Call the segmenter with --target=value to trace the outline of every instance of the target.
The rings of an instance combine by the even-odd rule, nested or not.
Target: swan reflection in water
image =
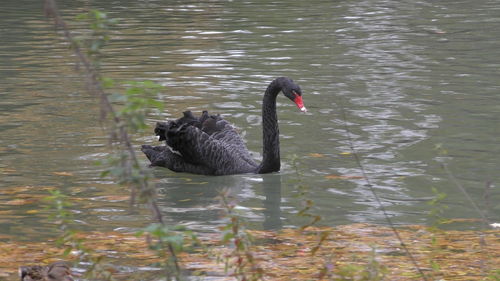
[[[218,231],[218,227],[226,224],[226,211],[222,206],[220,198],[220,192],[225,191],[232,202],[237,205],[238,215],[249,223],[258,224],[257,228],[270,229],[280,229],[283,224],[281,220],[282,216],[281,209],[281,187],[282,175],[277,173],[262,175],[235,175],[216,177],[210,177],[185,174],[175,174],[159,169],[155,169],[156,177],[161,177],[160,182],[155,183],[158,191],[160,208],[166,219],[171,220],[173,224],[181,224],[196,231],[209,232]],[[165,174],[172,175],[166,179]]]

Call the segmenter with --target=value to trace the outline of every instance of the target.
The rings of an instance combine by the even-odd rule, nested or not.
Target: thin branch
[[[441,165],[448,177],[453,183],[462,193],[467,199],[482,219],[483,224],[486,229],[490,227],[490,223],[488,219],[473,200],[462,184],[461,184],[449,169],[447,163],[441,163]],[[479,239],[479,243],[481,251],[484,252],[487,244],[486,239],[485,240],[486,235],[484,231],[480,229],[479,231],[480,235]],[[484,275],[485,271],[485,265],[482,259],[481,261],[481,268]]]
[[[99,98],[101,107],[101,119],[105,119],[106,115],[110,115],[115,127],[118,129],[118,139],[124,149],[128,154],[131,162],[134,167],[140,167],[140,163],[138,159],[125,125],[113,107],[108,95],[104,91],[101,82],[101,78],[99,72],[95,69],[90,61],[76,42],[71,33],[67,25],[60,15],[55,0],[45,0],[44,5],[44,9],[46,16],[52,18],[56,27],[61,29],[65,38],[72,46],[73,50],[79,61],[84,67],[85,72],[87,76],[89,89],[91,93]],[[144,170],[139,168],[139,172],[142,176],[139,185],[140,194],[147,195],[147,204],[151,210],[153,219],[165,227],[165,224],[159,207],[157,203],[155,190],[149,188],[148,183],[146,179]],[[174,263],[176,271],[177,278],[180,272],[179,260],[172,244],[168,242],[168,251]],[[136,194],[134,187],[131,194],[131,202],[133,202]],[[109,135],[114,135],[114,132]]]
[[[407,255],[410,259],[415,268],[421,276],[423,280],[427,281],[428,279],[423,271],[419,266],[415,258],[408,248],[406,244],[405,244],[396,227],[392,221],[388,213],[383,205],[381,200],[374,188],[369,177],[368,176],[366,170],[361,162],[360,158],[354,147],[354,146],[350,130],[348,124],[344,106],[340,103],[341,112],[344,125],[344,128],[346,132],[347,138],[351,152],[354,156],[354,158],[362,173],[363,177],[367,184],[384,216],[392,231],[398,240],[400,245],[404,250]]]
[[[95,69],[90,61],[76,42],[71,33],[67,25],[60,15],[55,0],[45,0],[44,5],[44,9],[46,16],[52,18],[56,27],[61,29],[65,38],[72,46],[73,50],[79,61],[84,67],[85,72],[87,76],[89,89],[91,93],[99,98],[101,107],[101,119],[104,119],[108,113],[115,126],[118,130],[118,139],[123,147],[128,154],[133,166],[140,167],[140,163],[131,142],[130,137],[124,124],[113,107],[108,95],[104,91],[101,82],[101,78],[99,72]],[[142,176],[139,185],[139,189],[142,195],[147,194],[147,204],[151,210],[153,219],[157,221],[165,227],[165,223],[156,200],[156,192],[148,187],[148,183],[146,179],[144,170],[139,168],[139,172]],[[168,250],[174,262],[176,270],[176,277],[180,271],[179,261],[174,248],[169,242],[168,244]],[[131,196],[131,202],[133,202],[136,194],[134,187]]]
[[[87,76],[89,89],[92,94],[99,97],[101,108],[101,112],[106,114],[101,114],[101,118],[103,118],[108,114],[110,115],[113,122],[118,130],[118,139],[129,156],[134,166],[140,167],[140,163],[138,159],[135,151],[131,143],[129,135],[124,124],[118,115],[107,95],[104,91],[101,82],[101,78],[99,73],[93,66],[88,58],[76,42],[67,25],[60,15],[56,2],[53,0],[45,0],[44,5],[45,16],[53,18],[55,27],[61,29],[65,38],[72,46],[74,53],[78,58],[78,60],[84,67],[85,72]],[[153,219],[163,224],[163,219],[156,202],[154,196],[148,196],[148,204],[152,212]],[[141,180],[139,184],[139,189],[144,192],[149,190],[147,180]],[[145,175],[144,171],[140,168],[139,172],[141,175]],[[132,195],[135,196],[136,192],[132,192]]]
[[[446,163],[441,163],[441,166],[447,175],[448,177],[452,182],[462,193],[469,202],[470,203],[481,218],[483,223],[486,228],[489,228],[489,221],[488,219],[473,200],[469,194],[464,187],[451,172],[448,167]]]

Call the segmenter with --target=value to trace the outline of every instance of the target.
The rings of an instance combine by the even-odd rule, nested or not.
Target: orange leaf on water
[[[6,174],[11,173],[15,173],[18,171],[14,169],[5,168],[1,168],[3,169],[0,169],[1,173]]]
[[[324,154],[316,153],[309,153],[308,155],[312,157],[319,158],[325,157],[325,156]]]
[[[94,199],[96,199],[100,201],[108,201],[113,202],[126,201],[130,199],[130,196],[128,195],[104,195],[106,196],[101,196]]]
[[[350,176],[346,175],[348,176],[340,175],[328,175],[324,177],[327,179],[344,179],[342,180],[349,179],[361,179],[364,177],[360,176]]]
[[[3,203],[3,204],[8,205],[16,206],[21,205],[25,205],[34,203],[38,200],[30,199],[15,199]]]
[[[53,172],[52,174],[60,176],[74,176],[72,173],[68,172]]]
[[[14,194],[28,191],[33,189],[35,187],[31,186],[12,186],[14,187],[10,187],[2,189],[2,194]]]

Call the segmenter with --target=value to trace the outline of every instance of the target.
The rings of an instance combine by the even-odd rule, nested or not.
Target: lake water
[[[74,16],[91,8],[105,11],[120,22],[112,31],[112,41],[104,50],[103,75],[119,80],[152,80],[165,86],[161,95],[166,111],[149,117],[150,131],[132,136],[138,152],[141,143],[158,144],[153,132],[155,121],[179,117],[185,109],[220,113],[241,130],[249,148],[258,158],[261,152],[261,99],[267,84],[277,76],[289,76],[301,85],[308,113],[302,114],[282,96],[277,100],[281,140],[282,171],[276,174],[211,177],[174,173],[162,168],[154,169],[154,184],[158,191],[162,211],[168,223],[185,225],[196,231],[215,232],[224,221],[217,197],[219,191],[227,187],[236,197],[239,210],[253,228],[297,227],[306,222],[295,214],[302,208],[297,185],[304,185],[315,204],[312,212],[322,216],[321,224],[332,226],[357,222],[387,223],[367,183],[367,177],[395,223],[402,224],[432,224],[429,209],[446,207],[443,216],[453,218],[479,218],[478,214],[441,167],[443,162],[490,220],[498,222],[500,215],[500,144],[500,4],[496,1],[276,1],[152,1],[66,1],[60,4],[61,13],[76,30],[82,25],[72,20]],[[107,157],[110,151],[105,133],[100,124],[97,100],[86,92],[82,77],[75,69],[75,59],[61,36],[43,16],[40,2],[7,1],[2,9],[0,58],[0,228],[2,233],[30,241],[47,239],[54,228],[40,199],[55,187],[70,196],[78,226],[90,230],[129,230],[149,224],[148,209],[128,212],[127,190],[99,176],[103,168],[93,163]],[[436,207],[426,203],[435,197],[434,188],[448,197]],[[351,150],[352,144],[366,173],[365,178]],[[453,225],[459,228],[473,228],[481,224],[474,222]],[[297,174],[291,158],[298,155]],[[140,154],[145,166],[148,160]]]

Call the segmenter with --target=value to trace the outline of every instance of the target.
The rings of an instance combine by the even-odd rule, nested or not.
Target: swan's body
[[[302,94],[299,86],[290,79],[285,77],[280,77],[271,82],[264,95],[262,111],[263,123],[263,160],[259,165],[252,158],[243,140],[231,124],[219,116],[210,115],[205,110],[200,117],[196,117],[188,110],[181,119],[165,122],[158,122],[155,129],[155,134],[159,136],[159,141],[166,140],[167,146],[155,146],[143,145],[142,150],[154,166],[162,166],[176,172],[184,172],[209,175],[223,175],[247,173],[267,173],[279,171],[280,167],[279,134],[276,110],[276,97],[280,91],[297,104],[301,111],[306,111],[302,101]]]

